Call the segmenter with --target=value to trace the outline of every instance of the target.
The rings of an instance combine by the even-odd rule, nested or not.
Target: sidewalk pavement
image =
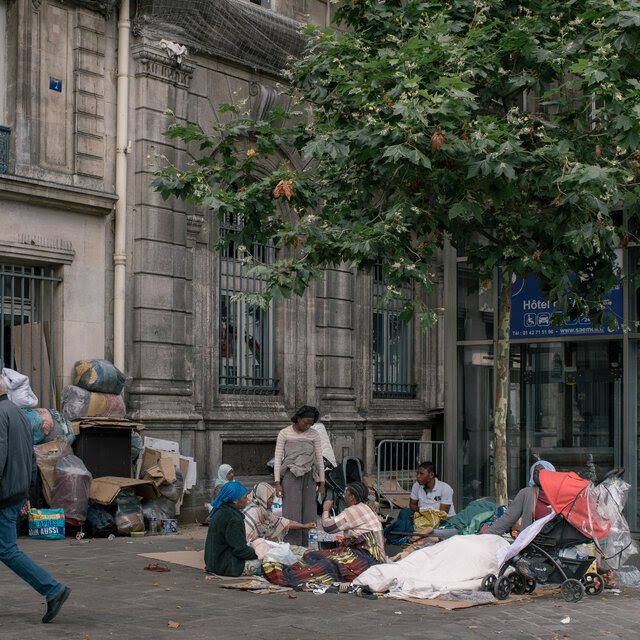
[[[367,600],[348,594],[277,593],[262,595],[220,588],[221,580],[207,580],[201,571],[171,564],[169,573],[151,573],[143,569],[151,561],[136,554],[184,550],[202,550],[207,528],[194,526],[183,527],[181,535],[133,538],[51,541],[19,539],[20,547],[73,591],[57,618],[47,626],[39,622],[46,608],[41,597],[0,563],[0,639],[5,640],[106,640],[112,638],[150,640],[178,639],[247,638],[258,640],[307,640],[311,638],[384,640],[412,638],[476,639],[605,640],[640,638],[640,589],[623,589],[619,595],[608,591],[597,597],[586,597],[579,604],[568,604],[558,595],[546,595],[526,601],[448,611],[434,607],[389,599]],[[174,630],[167,627],[169,620],[180,623]],[[569,617],[569,624],[560,622]]]

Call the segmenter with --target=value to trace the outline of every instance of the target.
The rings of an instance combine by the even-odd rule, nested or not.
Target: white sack
[[[501,536],[487,534],[482,535],[458,535],[429,547],[414,552],[398,562],[374,566],[365,571],[353,581],[354,585],[366,586],[376,592],[389,592],[390,596],[403,597],[434,598],[444,596],[453,591],[466,590],[477,590],[481,585],[482,579],[489,573],[497,573],[499,567],[496,554],[499,549],[510,546]]]
[[[14,370],[7,368],[2,368],[2,376],[6,385],[8,398],[19,407],[32,408],[38,406],[38,399],[31,388],[28,376],[22,374]]]

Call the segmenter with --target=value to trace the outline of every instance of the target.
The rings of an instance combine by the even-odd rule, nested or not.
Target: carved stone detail
[[[251,96],[257,98],[253,101],[251,115],[258,120],[264,120],[271,110],[277,103],[280,95],[278,91],[275,87],[265,85],[255,81],[250,83],[249,92]]]
[[[32,0],[32,4],[35,11],[39,11],[40,8],[42,3],[42,0]]]
[[[134,59],[138,61],[138,69],[136,73],[136,77],[144,76],[168,83],[180,88],[187,89],[189,88],[195,67],[187,63],[184,59],[179,65],[175,59],[171,58],[159,48],[151,46],[146,42],[132,49]]]

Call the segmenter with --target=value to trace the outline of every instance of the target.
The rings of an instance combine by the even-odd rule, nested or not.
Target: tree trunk
[[[493,444],[494,470],[494,490],[496,506],[508,504],[507,463],[507,424],[509,397],[509,373],[510,329],[512,278],[511,272],[503,271],[501,279],[500,294],[500,311],[496,358],[495,402]]]

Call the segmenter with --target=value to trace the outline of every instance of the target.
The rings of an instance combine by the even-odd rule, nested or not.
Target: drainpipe
[[[125,286],[127,253],[126,255],[127,211],[127,155],[129,151],[128,131],[129,49],[130,21],[130,0],[121,0],[118,24],[118,62],[117,83],[116,162],[116,176],[115,189],[117,198],[115,215],[114,274],[114,293],[113,316],[114,331],[113,338],[113,354],[114,366],[125,372]]]

